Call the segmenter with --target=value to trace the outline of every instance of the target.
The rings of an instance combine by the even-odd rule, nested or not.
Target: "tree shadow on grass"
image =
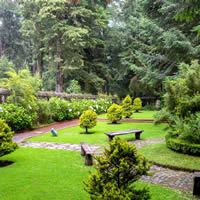
[[[123,123],[121,122],[113,123],[111,122],[106,123],[109,125],[119,125]]]
[[[95,131],[89,131],[87,134],[84,130],[84,132],[80,132],[80,134],[88,135],[95,134]]]
[[[2,167],[6,167],[13,164],[15,162],[6,160],[0,160],[0,169]]]

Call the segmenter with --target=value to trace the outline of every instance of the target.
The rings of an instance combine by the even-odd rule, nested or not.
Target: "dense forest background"
[[[90,93],[95,94],[99,93],[116,94],[120,96],[124,96],[128,93],[134,96],[157,96],[163,93],[163,81],[169,76],[175,76],[178,71],[178,66],[181,62],[190,63],[192,60],[200,58],[200,39],[198,34],[200,29],[199,22],[200,4],[195,0],[183,1],[171,0],[115,0],[111,1],[107,0],[0,0],[0,79],[6,76],[5,72],[13,68],[17,71],[23,68],[28,68],[32,74],[36,74],[42,79],[43,85],[41,89],[46,90],[54,90],[58,92],[67,91],[73,79],[77,81],[81,88],[81,93]]]

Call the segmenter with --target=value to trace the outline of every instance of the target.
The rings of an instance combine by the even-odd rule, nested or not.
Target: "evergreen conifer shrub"
[[[80,117],[80,126],[81,128],[85,128],[85,133],[88,133],[88,129],[93,128],[95,125],[96,127],[97,119],[97,114],[92,110],[88,110],[84,111],[82,115]]]
[[[132,99],[131,98],[128,94],[123,101],[122,103],[123,115],[125,118],[130,118],[130,117],[133,113]]]
[[[113,123],[116,123],[122,119],[122,117],[123,111],[121,106],[116,104],[112,104],[109,108],[107,114],[108,119]]]
[[[138,97],[139,98],[135,98],[134,101],[133,110],[134,108],[135,112],[139,112],[142,108],[142,100]]]
[[[107,200],[111,199],[116,200],[146,200],[150,198],[148,190],[146,188],[142,189],[136,189],[134,184],[142,175],[146,175],[149,169],[149,165],[147,161],[143,156],[138,154],[136,148],[133,144],[129,144],[127,141],[117,138],[110,143],[110,147],[106,149],[103,155],[96,157],[96,172],[90,175],[89,180],[85,184],[85,190],[89,193],[91,200]]]
[[[12,152],[17,148],[17,144],[12,141],[13,133],[11,130],[11,129],[5,122],[5,121],[0,119],[0,157],[10,153]]]

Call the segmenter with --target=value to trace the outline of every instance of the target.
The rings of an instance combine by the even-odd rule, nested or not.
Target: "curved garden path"
[[[162,167],[155,165],[153,165],[150,170],[150,172],[151,176],[143,176],[141,179],[147,182],[158,184],[173,188],[179,189],[179,190],[191,192],[193,187],[193,173],[184,171],[174,170]],[[14,141],[18,143],[20,146],[25,147],[38,148],[57,149],[77,151],[80,151],[80,145],[78,144],[63,144],[48,142],[32,142],[24,141],[28,138],[41,134],[48,132],[51,128],[54,128],[58,130],[61,129],[78,125],[79,121],[80,120],[72,120],[70,121],[66,121],[53,124],[40,128],[31,131],[27,131],[22,133],[16,134],[14,137]],[[164,141],[164,139],[160,139],[155,139],[138,140],[131,142],[131,143],[135,144],[137,148],[141,148],[146,145],[160,143]],[[90,145],[96,155],[103,151],[102,150],[102,146],[94,145]],[[143,122],[147,122],[144,120],[137,120],[138,123],[138,121]],[[135,122],[136,120],[128,120],[131,122]],[[101,119],[98,121],[105,121],[105,119]]]

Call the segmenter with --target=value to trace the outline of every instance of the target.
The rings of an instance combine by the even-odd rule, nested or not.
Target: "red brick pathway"
[[[30,131],[31,130],[28,130],[24,132],[15,134],[13,138],[13,141],[17,142],[18,143],[19,143],[28,138],[45,133],[47,133],[52,128],[56,128],[54,129],[58,130],[68,127],[77,126],[79,124],[79,120],[77,119],[73,120],[69,120],[61,122],[59,122],[52,124],[39,128],[35,129]]]

